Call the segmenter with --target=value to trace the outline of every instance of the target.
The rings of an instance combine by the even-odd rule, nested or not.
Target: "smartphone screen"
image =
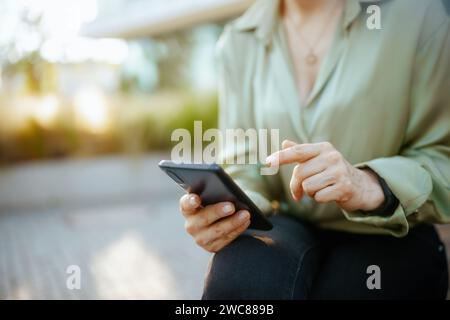
[[[241,210],[249,210],[251,217],[251,222],[249,228],[263,230],[271,230],[272,224],[267,220],[259,209],[222,168],[216,164],[177,164],[171,161],[164,160],[159,163],[159,167],[180,186],[187,192],[197,194],[201,197],[203,206],[205,206],[226,201],[231,202],[235,205],[236,211]]]

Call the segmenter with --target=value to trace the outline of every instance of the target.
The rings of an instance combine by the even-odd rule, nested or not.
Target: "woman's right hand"
[[[201,200],[199,196],[195,194],[187,194],[180,198],[180,210],[186,219],[185,226],[186,231],[193,237],[198,245],[209,252],[217,252],[227,245],[231,242],[247,229],[250,223],[250,212],[243,210],[236,212],[233,204],[229,202],[223,202],[201,208]]]

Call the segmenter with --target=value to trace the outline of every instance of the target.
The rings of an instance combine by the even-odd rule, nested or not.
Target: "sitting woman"
[[[278,175],[261,176],[257,167],[249,165],[229,165],[226,170],[261,209],[270,216],[274,228],[267,232],[248,230],[250,215],[248,211],[236,211],[232,203],[223,203],[202,207],[200,197],[192,193],[181,198],[181,210],[186,219],[186,229],[200,246],[215,254],[212,258],[203,293],[203,299],[348,299],[445,298],[448,284],[445,249],[432,224],[450,222],[450,24],[447,0],[375,1],[339,0],[259,0],[241,17],[227,26],[219,43],[221,128],[278,129],[283,140],[282,149],[266,159],[269,165],[281,164]]]

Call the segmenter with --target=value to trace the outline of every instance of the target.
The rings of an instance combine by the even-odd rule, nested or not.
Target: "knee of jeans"
[[[243,270],[238,270],[236,264],[240,265],[243,261],[242,259],[247,260],[245,247],[249,245],[246,242],[250,241],[244,236],[239,237],[227,246],[215,254],[210,261],[205,281],[205,284],[202,298],[210,300],[221,299],[242,299],[242,285],[244,285],[241,281],[243,280],[239,273]]]
[[[274,278],[275,273],[279,275],[283,273],[273,271],[279,261],[286,258],[282,250],[277,250],[273,248],[265,241],[249,235],[243,235],[214,255],[211,261],[206,279],[202,298],[210,300],[229,299],[247,299],[280,298],[285,289],[279,285],[281,281]]]

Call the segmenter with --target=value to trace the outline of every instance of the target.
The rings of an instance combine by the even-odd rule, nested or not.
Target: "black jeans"
[[[285,216],[276,216],[271,218],[274,228],[268,232],[248,230],[229,245],[213,256],[205,285],[202,299],[445,299],[448,286],[448,276],[445,249],[432,225],[421,225],[412,229],[405,238],[396,238],[389,236],[352,234],[341,232],[320,230],[298,219]],[[377,284],[373,277],[379,276],[380,290],[366,284]],[[374,265],[379,267],[379,272],[369,269]]]

